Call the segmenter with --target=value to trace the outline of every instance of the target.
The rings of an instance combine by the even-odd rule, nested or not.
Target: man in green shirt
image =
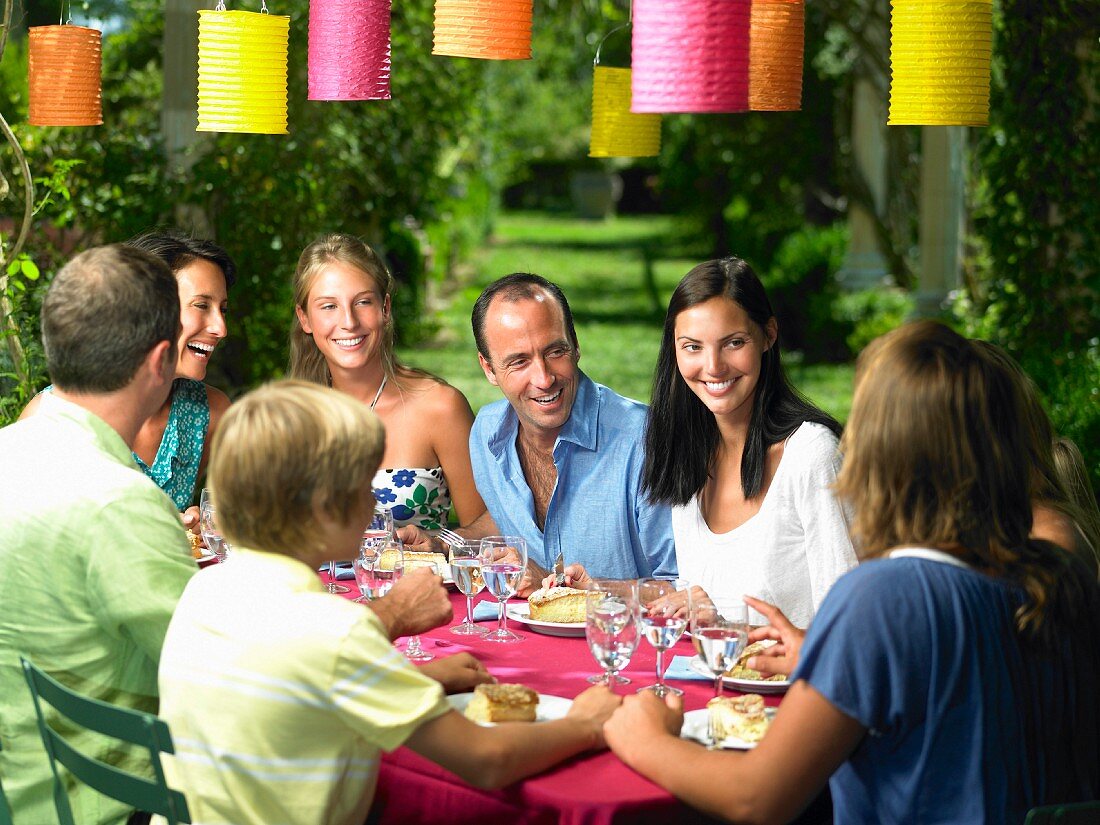
[[[0,742],[0,776],[18,825],[57,822],[51,795],[52,776],[35,722],[33,707],[18,661],[21,654],[73,689],[112,704],[157,711],[157,669],[165,630],[181,593],[196,569],[176,509],[162,491],[136,467],[130,447],[140,426],[165,401],[173,380],[180,311],[176,280],[163,262],[143,250],[117,245],[88,250],[75,258],[55,277],[42,308],[43,341],[54,392],[43,397],[37,414],[0,430]],[[69,793],[77,823],[125,823],[130,810],[75,783]],[[75,747],[128,770],[142,770],[142,763],[119,743],[85,733],[69,737]]]

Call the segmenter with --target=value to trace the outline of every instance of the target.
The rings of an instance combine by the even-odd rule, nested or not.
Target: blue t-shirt
[[[1089,777],[1077,776],[1068,757],[1073,741],[1100,757],[1096,736],[1096,717],[1075,719],[1078,697],[1097,690],[1095,663],[1083,670],[1068,647],[1044,654],[1020,640],[1013,615],[1024,598],[1023,590],[1009,582],[946,563],[918,558],[894,558],[868,562],[843,576],[827,595],[805,638],[794,679],[804,679],[839,710],[867,727],[868,735],[829,781],[837,823],[1020,823],[1033,805],[1074,800],[1050,796],[1067,793],[1084,800],[1097,792],[1096,768]]]
[[[641,487],[646,406],[617,394],[581,373],[573,408],[555,443],[553,454],[558,476],[542,531],[536,522],[533,498],[516,451],[518,419],[507,399],[490,404],[480,409],[471,432],[469,445],[476,486],[501,533],[525,537],[530,559],[549,570],[560,550],[566,564],[581,562],[592,577],[622,579],[676,574],[670,507],[650,504]]]

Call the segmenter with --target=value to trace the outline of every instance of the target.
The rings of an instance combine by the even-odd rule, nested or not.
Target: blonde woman
[[[864,563],[836,581],[806,634],[793,683],[764,739],[752,752],[709,752],[675,736],[682,720],[678,700],[660,701],[650,695],[628,696],[605,727],[608,744],[626,763],[686,801],[712,814],[740,822],[788,822],[829,780],[836,822],[850,823],[909,822],[1019,823],[1034,805],[1095,799],[1100,792],[1100,649],[1100,587],[1082,562],[1054,545],[1028,537],[1032,522],[1026,426],[1005,372],[993,369],[972,344],[943,325],[922,321],[879,338],[861,358],[852,410],[841,444],[845,457],[836,492],[853,507],[853,536]]]
[[[394,354],[393,279],[379,255],[359,238],[343,234],[330,234],[309,245],[301,254],[294,278],[295,321],[291,331],[289,376],[332,387],[362,402],[377,414],[387,431],[386,449],[372,486],[377,503],[392,512],[396,526],[412,525],[428,531],[446,527],[452,503],[460,526],[469,527],[488,515],[474,483],[467,441],[473,420],[471,408],[461,392],[434,375],[399,363]]]

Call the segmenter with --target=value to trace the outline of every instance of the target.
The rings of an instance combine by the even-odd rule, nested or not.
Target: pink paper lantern
[[[308,100],[390,100],[390,36],[391,0],[309,0],[308,72]]]
[[[632,111],[636,113],[703,113],[747,111],[749,107],[749,37],[751,0],[635,0],[633,16],[632,81]]]

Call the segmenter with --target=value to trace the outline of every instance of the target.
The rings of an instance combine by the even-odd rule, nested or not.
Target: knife
[[[565,585],[564,563],[563,552],[559,551],[554,563],[554,566],[553,570],[555,575],[554,585],[560,587]]]

